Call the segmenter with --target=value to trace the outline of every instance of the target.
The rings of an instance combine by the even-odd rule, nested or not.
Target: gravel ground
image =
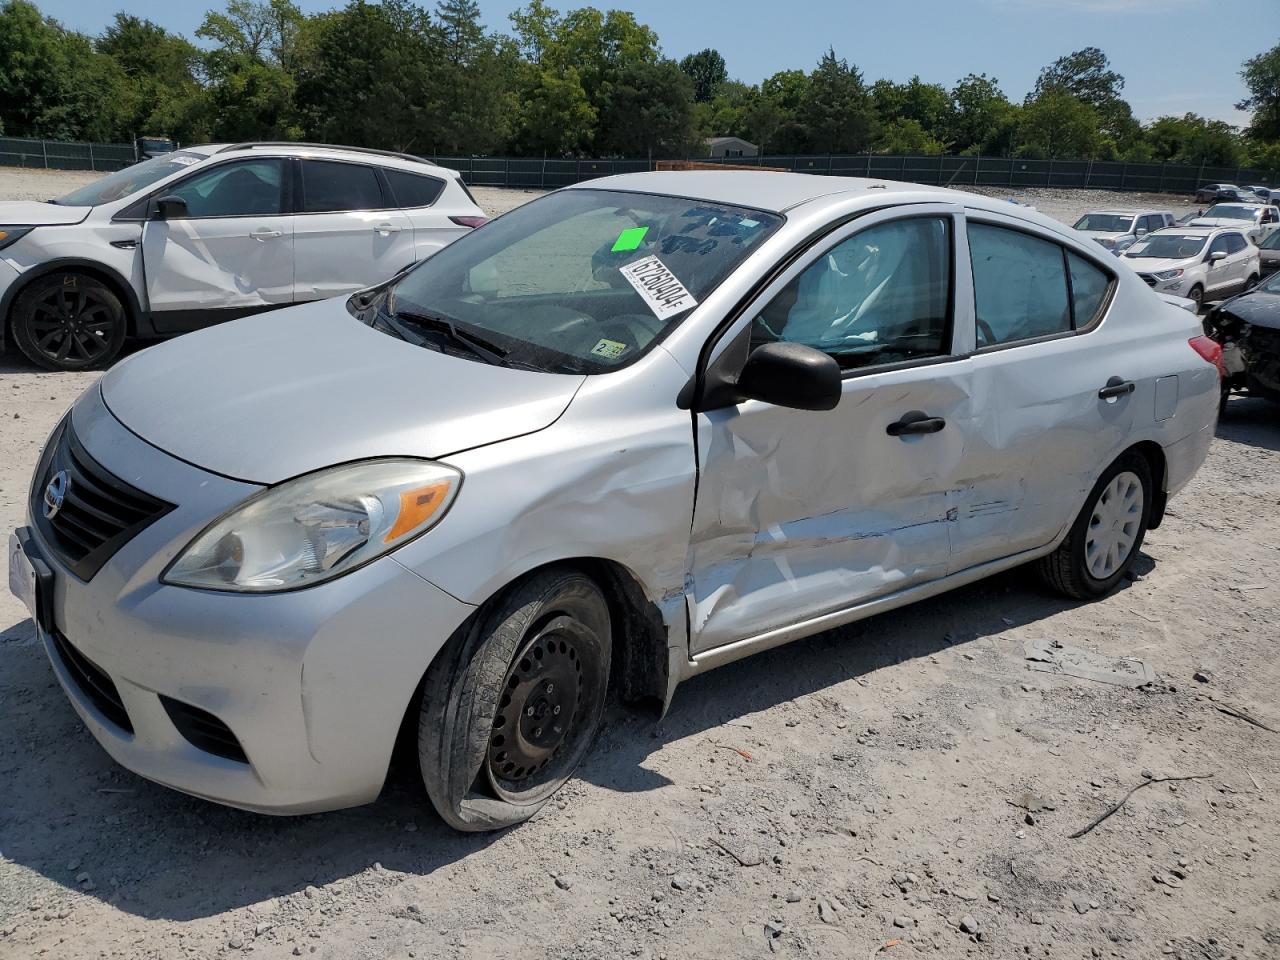
[[[89,737],[59,690],[24,613],[6,592],[0,605],[0,957],[173,957],[466,958],[872,957],[877,956],[1248,959],[1280,956],[1280,736],[1221,711],[1243,709],[1280,731],[1280,662],[1275,655],[1280,601],[1280,420],[1264,401],[1236,398],[1228,406],[1207,464],[1146,542],[1135,580],[1104,601],[1079,605],[1048,596],[1020,570],[714,671],[681,688],[666,719],[616,707],[580,775],[536,821],[495,836],[452,834],[431,812],[409,759],[396,765],[381,799],[361,809],[279,820],[221,808],[150,784],[115,766]],[[38,373],[8,357],[0,359],[0,532],[15,526],[38,447],[64,409],[96,376]],[[1150,661],[1159,679],[1137,691],[1028,669],[1023,643],[1050,640]],[[1070,838],[1149,777],[1208,776],[1204,779],[1153,783],[1088,835]],[[1068,216],[1095,201],[1066,191],[1030,197],[1042,210],[1061,203]]]

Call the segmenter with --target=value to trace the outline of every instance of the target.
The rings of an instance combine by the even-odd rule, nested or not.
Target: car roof
[[[1221,232],[1240,232],[1240,228],[1236,228],[1224,226],[1194,225],[1185,225],[1168,227],[1155,231],[1151,235],[1162,233],[1173,235],[1209,236]]]
[[[437,173],[460,176],[457,172],[448,168],[440,167],[431,161],[411,155],[367,148],[330,144],[276,141],[249,141],[251,142],[206,144],[181,148],[185,152],[194,152],[209,157],[216,155],[243,155],[312,157],[317,156],[340,156],[350,159],[360,159],[367,162],[376,161],[378,165],[426,173],[420,168],[427,167]]]
[[[1086,216],[1094,214],[1121,215],[1139,215],[1162,214],[1172,213],[1171,211],[1153,208],[1102,208],[1088,211],[1084,215]]]

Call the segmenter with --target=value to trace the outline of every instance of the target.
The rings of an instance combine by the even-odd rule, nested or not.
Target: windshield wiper
[[[444,333],[455,343],[461,345],[474,354],[494,364],[501,365],[506,364],[509,351],[478,336],[459,329],[454,321],[448,318],[406,311],[389,311],[390,315],[399,320],[408,322],[413,325]]]

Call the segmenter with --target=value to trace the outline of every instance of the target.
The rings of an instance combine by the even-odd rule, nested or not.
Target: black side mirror
[[[172,195],[159,198],[153,201],[154,209],[154,218],[159,220],[180,219],[188,216],[188,206],[186,201],[180,197]]]
[[[796,343],[776,342],[762,345],[751,352],[737,381],[737,391],[744,398],[759,400],[779,406],[803,410],[829,410],[836,407],[842,395],[842,380],[839,366],[834,358],[812,347]]]

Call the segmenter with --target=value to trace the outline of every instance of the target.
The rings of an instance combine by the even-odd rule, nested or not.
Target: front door
[[[1236,265],[1229,253],[1228,234],[1222,233],[1214,237],[1207,252],[1206,271],[1206,293],[1226,293],[1235,282]],[[1216,253],[1221,253],[1225,257],[1216,261],[1210,258]]]
[[[753,400],[696,413],[699,478],[688,563],[691,647],[695,654],[787,626],[945,575],[949,557],[948,514],[953,472],[964,451],[968,410],[967,361],[955,358],[953,310],[957,272],[967,292],[968,270],[956,271],[956,247],[963,249],[962,216],[949,204],[865,215],[831,234],[770,285],[721,340],[713,365],[726,364],[764,342],[783,340],[807,344],[835,356],[845,373],[840,404],[829,412],[796,411]]]
[[[336,296],[385,280],[416,260],[413,223],[383,191],[382,180],[373,166],[353,162],[304,159],[299,161],[300,175],[298,214],[295,230],[297,261],[295,276],[295,301],[302,302]]]
[[[294,264],[293,217],[289,215],[287,161],[280,158],[254,158],[215,165],[164,189],[163,196],[176,196],[187,202],[186,217],[146,221],[143,231],[142,248],[149,308],[156,327],[162,332],[178,332],[234,316],[292,302]]]

